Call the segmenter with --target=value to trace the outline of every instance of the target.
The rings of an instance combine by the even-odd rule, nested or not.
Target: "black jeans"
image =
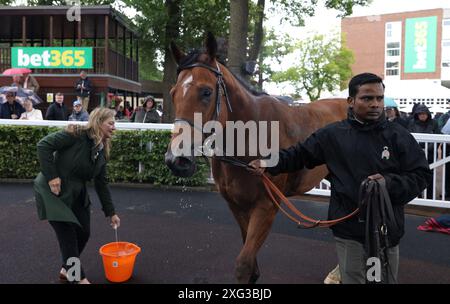
[[[62,258],[62,267],[67,270],[73,265],[67,265],[68,259],[74,257],[79,258],[89,239],[90,235],[90,208],[83,207],[79,202],[75,202],[75,205],[72,210],[82,227],[81,227],[74,223],[54,221],[49,221],[55,232],[58,240]],[[82,266],[81,268],[81,275],[80,279],[85,279],[85,274]]]

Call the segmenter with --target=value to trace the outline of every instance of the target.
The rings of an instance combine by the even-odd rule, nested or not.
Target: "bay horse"
[[[348,106],[345,99],[320,100],[303,106],[293,107],[271,96],[264,94],[256,94],[216,59],[217,43],[213,35],[209,32],[205,41],[205,51],[185,54],[175,44],[171,43],[171,51],[178,65],[178,75],[176,83],[170,92],[175,112],[174,125],[187,124],[194,126],[194,113],[201,113],[204,120],[216,120],[225,125],[225,121],[279,121],[279,148],[285,148],[304,140],[316,130],[330,123],[346,119]],[[257,259],[257,254],[268,235],[278,209],[270,200],[259,177],[242,168],[222,162],[212,156],[211,165],[213,177],[220,193],[227,202],[240,228],[243,242],[243,246],[236,260],[235,267],[235,277],[239,283],[255,283],[260,275]],[[304,169],[294,173],[278,175],[270,178],[286,196],[302,194],[312,189],[328,174],[327,168],[323,165],[310,170]],[[165,156],[165,162],[175,176],[191,177],[196,168],[194,153],[184,156],[174,156],[170,144]],[[247,163],[258,157],[242,156],[237,158]],[[173,132],[171,143],[181,134]],[[194,143],[191,149],[192,153],[196,148]]]

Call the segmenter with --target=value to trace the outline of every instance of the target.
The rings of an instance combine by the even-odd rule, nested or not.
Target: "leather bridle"
[[[232,113],[232,109],[230,101],[229,101],[227,89],[224,81],[222,72],[221,72],[219,64],[217,64],[217,69],[205,64],[201,63],[192,64],[180,67],[177,70],[177,76],[181,71],[185,70],[199,67],[200,68],[204,68],[214,73],[217,79],[216,86],[215,110],[212,120],[214,121],[217,120],[220,114],[221,107],[222,93],[225,98],[226,103],[228,110]],[[194,128],[198,128],[198,126],[195,126],[194,123],[187,119],[183,118],[175,118],[174,123],[181,122],[187,123]]]

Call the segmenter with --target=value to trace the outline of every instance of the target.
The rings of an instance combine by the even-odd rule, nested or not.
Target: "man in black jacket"
[[[52,104],[50,106],[47,110],[45,117],[46,120],[60,120],[67,121],[68,116],[68,112],[67,108],[64,103],[64,96],[63,94],[59,92],[55,94],[55,102]]]
[[[75,86],[77,98],[82,104],[82,106],[83,110],[88,111],[88,109],[90,98],[91,93],[93,88],[92,84],[85,71],[80,72],[80,78],[77,82]]]
[[[5,103],[0,105],[0,119],[19,119],[21,115],[25,110],[21,105],[21,104],[17,102],[16,97],[16,93],[14,92],[6,92],[5,96],[7,100]]]
[[[331,194],[328,217],[332,221],[349,214],[358,207],[358,192],[361,182],[367,179],[379,179],[384,177],[392,204],[394,216],[400,228],[400,238],[404,233],[404,206],[422,192],[430,181],[432,174],[423,151],[412,135],[404,128],[398,124],[388,123],[384,114],[384,85],[381,78],[373,74],[365,73],[353,77],[349,84],[348,111],[348,118],[340,122],[333,123],[318,130],[303,142],[280,151],[278,165],[266,169],[264,160],[255,160],[250,163],[256,173],[261,174],[264,170],[273,175],[296,171],[305,167],[312,168],[326,163],[329,173],[328,179],[331,183]],[[359,222],[357,216],[332,227],[336,243],[340,271],[343,283],[365,283],[367,258],[364,248],[365,238],[365,223]],[[399,250],[397,239],[387,250],[390,271],[382,274],[383,281],[397,282]]]

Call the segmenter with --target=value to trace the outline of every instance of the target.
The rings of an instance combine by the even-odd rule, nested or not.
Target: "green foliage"
[[[27,0],[25,4],[25,5],[30,6],[44,5],[59,6],[68,5],[66,0]],[[115,0],[82,0],[80,1],[82,5],[102,5],[113,4]],[[0,4],[3,5],[9,5],[13,4],[17,5],[17,1],[15,0],[0,0]]]
[[[318,4],[318,0],[306,0],[302,1],[294,0],[270,0],[273,6],[270,13],[282,16],[280,22],[288,22],[295,26],[304,26],[305,17],[310,17],[315,15]],[[353,6],[366,6],[374,0],[325,0],[325,7],[331,9],[335,9],[339,11],[338,16],[347,16],[353,14]]]
[[[133,8],[138,12],[133,19],[141,36],[140,43],[140,74],[142,79],[161,80],[163,76],[162,67],[162,62],[164,58],[164,52],[171,41],[166,41],[166,35],[167,25],[170,21],[165,2],[160,0],[123,0],[125,4]],[[193,0],[189,1],[179,1],[179,8],[181,12],[181,20],[179,37],[172,37],[182,49],[187,49],[201,46],[204,38],[204,34],[207,30],[214,32],[218,36],[227,37],[228,33],[229,11],[229,1],[225,0]]]
[[[265,36],[258,63],[260,71],[260,74],[263,79],[259,79],[260,90],[263,88],[263,83],[268,80],[271,80],[273,76],[276,72],[273,68],[272,60],[276,60],[280,65],[283,57],[291,52],[291,38],[287,36],[283,37],[277,36],[273,31],[269,31]]]
[[[311,101],[317,100],[324,90],[332,91],[342,86],[351,76],[351,65],[353,62],[353,54],[337,36],[328,39],[322,35],[316,35],[299,42],[293,45],[291,50],[298,52],[298,58],[294,61],[298,64],[284,71],[274,73],[272,80],[278,83],[287,82],[293,86],[296,94],[301,95],[302,91],[305,91]]]
[[[113,139],[111,157],[108,163],[108,178],[110,182],[129,182],[150,183],[158,185],[174,185],[197,186],[204,185],[209,174],[209,168],[201,159],[197,164],[198,169],[192,178],[180,178],[173,176],[164,163],[164,156],[170,140],[170,131],[159,131],[147,130],[145,131],[117,131]],[[59,128],[39,127],[0,126],[0,178],[13,178],[26,179],[35,178],[39,171],[36,147],[37,142],[49,133],[57,131]],[[148,143],[151,143],[151,149],[148,149]]]
[[[37,153],[36,146],[37,140],[56,130],[56,128],[38,127],[26,127],[4,126],[0,126],[0,177],[5,178],[34,178],[39,171],[39,165],[37,159]]]

